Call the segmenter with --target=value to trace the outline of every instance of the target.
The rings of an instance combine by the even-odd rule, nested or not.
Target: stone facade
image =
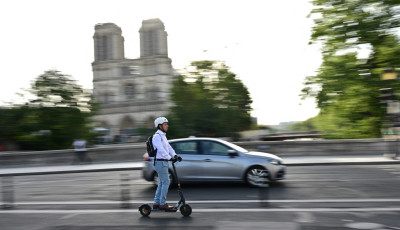
[[[172,104],[169,98],[169,94],[172,83],[176,75],[172,67],[171,60],[168,56],[167,41],[167,34],[163,23],[158,19],[150,19],[142,21],[142,26],[139,31],[140,35],[140,58],[134,59],[127,59],[124,55],[124,38],[120,27],[112,23],[97,24],[95,27],[94,42],[95,59],[92,64],[93,76],[93,92],[95,100],[100,103],[100,109],[99,114],[95,118],[96,126],[106,128],[111,130],[111,136],[123,134],[130,135],[136,135],[138,128],[154,128],[153,123],[155,118],[161,116],[166,116],[169,108]]]

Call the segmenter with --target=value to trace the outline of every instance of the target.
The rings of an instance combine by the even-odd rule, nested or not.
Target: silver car
[[[182,139],[176,139],[168,141],[177,154],[184,159],[180,162],[176,163],[176,167],[180,182],[198,182],[202,181],[206,182],[219,181],[240,181],[248,183],[251,186],[262,186],[270,181],[281,180],[285,178],[286,168],[283,164],[282,159],[272,154],[260,152],[251,152],[236,145],[220,139],[212,138],[186,138]],[[145,163],[142,170],[144,179],[148,181],[153,181],[157,186],[158,178],[153,166],[153,158],[149,157],[146,152],[143,157]],[[171,185],[174,179],[171,175],[172,171],[172,165],[170,165],[170,171]]]

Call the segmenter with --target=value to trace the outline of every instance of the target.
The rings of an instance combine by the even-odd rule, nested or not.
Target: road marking
[[[264,209],[260,208],[256,209],[228,209],[230,208],[222,209],[193,209],[193,212],[248,212],[373,212],[400,211],[400,207],[387,207],[382,208],[278,208]]]
[[[283,181],[286,182],[324,182],[346,182],[363,181],[369,181],[373,180],[386,181],[393,181],[393,178],[347,178],[343,179],[287,179]]]
[[[120,182],[119,181],[115,182],[117,180],[113,179],[115,180],[110,180],[110,183],[100,183],[70,184],[62,184],[48,185],[54,188],[55,187],[87,187],[88,185],[95,186],[116,186],[120,184]],[[43,183],[44,184],[61,183],[60,182],[60,181],[50,181],[52,182],[47,181],[43,181],[39,184],[36,182],[18,182],[18,186],[22,186],[32,188],[39,188],[43,187]],[[141,179],[132,179],[134,180],[129,180],[130,184],[129,183],[130,186],[137,185],[148,185],[148,184],[152,185],[152,183]],[[92,180],[88,180],[87,182],[92,182]],[[63,183],[67,182],[65,181],[61,181]],[[71,182],[75,182],[72,179]]]
[[[193,209],[193,213],[202,213],[237,212],[389,212],[400,212],[400,207],[386,207],[382,208],[269,208],[248,208],[250,209],[240,208],[236,209],[230,208],[223,208],[201,209]],[[64,210],[59,209],[55,210],[0,210],[0,214],[92,214],[115,213],[138,213],[138,209],[110,209],[100,210],[96,209],[78,210]]]
[[[60,218],[61,219],[68,219],[76,216],[80,214],[78,213],[73,213],[69,214]]]
[[[317,199],[295,200],[196,200],[186,201],[187,203],[194,204],[204,204],[227,203],[257,203],[261,202],[276,203],[379,203],[396,202],[400,202],[400,199],[396,198],[387,198],[385,199]],[[41,201],[35,202],[16,202],[12,204],[16,205],[91,205],[114,204],[120,204],[122,201],[105,201],[100,200],[98,201],[47,201],[39,202]],[[153,201],[147,200],[149,201],[139,200],[131,200],[126,202],[133,204],[152,203]],[[170,201],[170,203],[175,203],[179,201]]]
[[[298,223],[311,223],[315,222],[316,217],[311,213],[307,212],[299,212],[297,215],[297,216],[294,221]]]
[[[395,171],[398,169],[390,168],[385,168],[382,170],[387,171],[391,172],[389,171]]]
[[[385,226],[380,224],[374,223],[364,223],[361,222],[357,223],[353,223],[345,224],[346,227],[354,229],[385,229]]]

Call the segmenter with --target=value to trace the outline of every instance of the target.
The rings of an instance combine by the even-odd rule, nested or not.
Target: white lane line
[[[109,183],[96,183],[76,184],[63,184],[49,185],[53,188],[60,187],[87,187],[88,185],[93,186],[119,186],[120,184],[120,182],[111,182]],[[36,182],[30,184],[32,185],[28,185],[28,184],[24,182],[25,183],[20,183],[17,185],[21,187],[38,188],[42,188],[44,183],[48,183],[46,182],[40,182],[40,184],[39,184]],[[141,180],[130,180],[130,182],[129,186],[140,185],[147,185],[151,183]]]
[[[384,207],[382,208],[269,208],[251,208],[247,209],[243,208],[237,209],[228,208],[224,208],[200,209],[193,209],[193,213],[232,212],[389,212],[387,211],[396,212],[400,212],[400,207]],[[63,210],[57,209],[59,210],[0,210],[0,214],[91,214],[114,213],[138,213],[138,209],[112,209],[100,210],[96,209],[80,210]]]
[[[363,181],[379,180],[382,181],[393,181],[394,178],[370,178],[366,179],[360,178],[346,178],[342,179],[288,179],[284,181],[287,182],[308,182],[312,183],[313,182],[346,182]]]
[[[244,212],[242,211],[249,212],[377,212],[396,211],[394,212],[400,211],[400,207],[385,207],[381,208],[280,208],[262,209],[263,208],[256,209],[228,209],[230,208],[224,209],[193,209],[193,212]]]
[[[240,200],[191,200],[193,201],[188,200],[185,202],[192,204],[204,204],[227,203],[257,203],[261,202],[278,203],[378,203],[383,202],[381,203],[392,202],[400,202],[400,199],[394,198],[388,198],[386,199],[322,199],[300,200]],[[114,204],[120,204],[122,201],[104,201],[98,200],[100,201],[47,201],[39,202],[41,201],[35,202],[16,202],[12,204],[16,205],[91,205]],[[152,203],[154,201],[147,200],[149,201],[139,200],[131,200],[126,202],[133,204]],[[170,203],[175,203],[179,201],[170,201]]]
[[[80,214],[78,213],[73,213],[66,215],[60,218],[61,219],[68,219],[76,216]]]
[[[386,171],[390,171],[388,172],[393,171],[397,171],[397,169],[391,168],[385,168],[382,170]]]

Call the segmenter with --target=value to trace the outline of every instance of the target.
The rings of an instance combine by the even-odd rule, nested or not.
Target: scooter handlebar
[[[175,155],[175,157],[171,158],[170,161],[172,161],[174,163],[178,161],[179,162],[183,161],[181,160],[183,159],[179,156]]]

